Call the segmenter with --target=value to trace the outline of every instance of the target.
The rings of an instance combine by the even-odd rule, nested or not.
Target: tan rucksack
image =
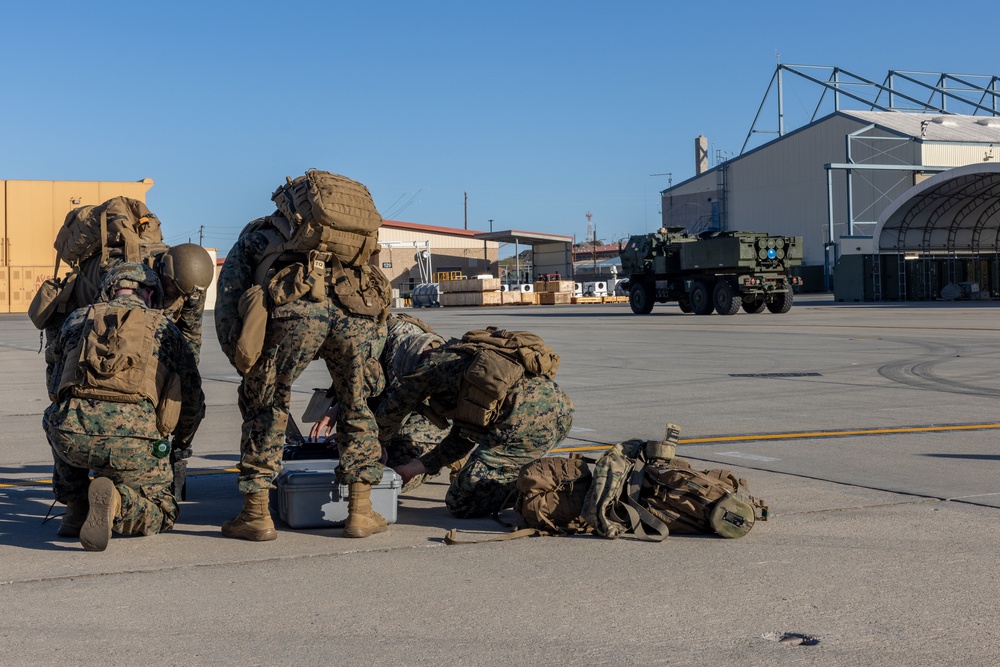
[[[446,544],[471,544],[539,536],[586,534],[593,532],[593,528],[586,522],[582,515],[583,503],[593,480],[588,461],[577,454],[566,457],[546,456],[523,466],[516,482],[516,497],[514,508],[521,520],[516,527],[501,520],[496,513],[493,518],[503,526],[513,528],[512,532],[498,537],[475,540],[465,540],[460,538],[456,529],[449,531],[445,537]]]
[[[645,476],[640,494],[643,503],[653,515],[664,521],[673,533],[713,533],[726,538],[738,538],[749,532],[757,519],[767,521],[769,509],[765,502],[749,494],[747,481],[724,469],[695,470],[687,460],[676,457],[668,460],[657,460],[646,466]]]
[[[70,211],[57,234],[54,245],[58,259],[73,266],[100,252],[103,260],[107,258],[109,248],[123,248],[125,262],[141,262],[144,255],[144,248],[164,245],[159,219],[139,200],[121,196],[110,199],[97,206],[83,206]]]
[[[304,252],[310,251],[331,252],[347,265],[359,266],[365,264],[378,247],[378,230],[382,223],[382,218],[375,206],[369,190],[363,184],[338,174],[312,169],[296,179],[286,178],[287,182],[273,193],[272,198],[278,210],[291,225],[291,232],[284,250]]]

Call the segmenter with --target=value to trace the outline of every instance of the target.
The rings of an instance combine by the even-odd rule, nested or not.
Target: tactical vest
[[[59,400],[71,395],[80,398],[134,404],[148,400],[157,408],[158,429],[165,435],[173,430],[179,416],[181,398],[179,377],[153,355],[155,334],[162,314],[140,307],[122,308],[99,302],[90,308],[78,343],[66,352],[64,365],[57,393]]]
[[[245,231],[261,232],[269,243],[258,259],[254,282],[265,289],[273,305],[280,306],[302,298],[318,301],[324,300],[328,288],[332,289],[346,309],[357,315],[387,317],[391,298],[391,287],[388,280],[379,268],[366,263],[372,253],[362,253],[364,261],[357,263],[346,262],[336,250],[323,250],[323,245],[311,248],[307,245],[316,239],[297,233],[306,227],[300,225],[295,231],[284,217],[278,214],[254,222]]]

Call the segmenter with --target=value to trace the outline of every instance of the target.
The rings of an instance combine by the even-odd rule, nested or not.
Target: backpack
[[[583,534],[593,533],[593,528],[583,519],[582,512],[584,500],[593,480],[592,474],[587,460],[577,455],[566,457],[545,456],[523,466],[516,481],[516,499],[513,507],[519,516],[521,524],[513,532],[496,537],[480,540],[460,540],[456,529],[450,530],[445,537],[446,544],[470,544],[491,541],[504,541],[524,537]],[[495,516],[496,520],[504,526],[512,527]]]
[[[665,522],[653,514],[640,503],[640,491],[642,487],[646,462],[645,452],[647,440],[629,440],[615,445],[598,459],[594,472],[594,481],[586,496],[582,511],[584,519],[593,526],[596,533],[610,539],[615,539],[627,533],[632,533],[640,539],[648,541],[663,541],[669,534],[669,529]]]
[[[647,465],[641,496],[645,505],[653,515],[663,520],[674,533],[697,533],[716,534],[726,538],[737,538],[749,533],[757,519],[767,520],[770,510],[764,501],[749,495],[747,481],[724,469],[695,470],[688,461],[678,458],[659,460]]]
[[[331,252],[347,265],[364,265],[378,247],[378,230],[383,221],[375,206],[369,190],[361,183],[337,174],[311,169],[303,176],[293,179],[286,177],[286,184],[279,187],[272,195],[272,200],[283,217],[291,223],[292,231],[286,250]]]
[[[555,377],[559,364],[559,358],[540,336],[524,331],[509,331],[489,326],[486,330],[474,330],[466,333],[459,341],[450,343],[448,348],[470,356],[470,361],[463,373],[456,407],[449,408],[432,399],[430,407],[443,417],[480,428],[487,426],[496,419],[510,390],[526,373],[530,376]]]
[[[630,440],[616,445],[598,460],[594,473],[595,480],[584,505],[583,516],[600,535],[613,539],[631,531],[642,539],[663,539],[670,532],[715,534],[728,538],[738,538],[749,532],[756,520],[768,520],[768,506],[762,500],[749,496],[746,480],[737,478],[727,469],[695,470],[688,461],[674,456],[671,440],[675,441],[680,429],[668,424],[666,440],[660,441]]]
[[[54,245],[57,255],[57,265],[59,260],[76,267],[84,260],[100,252],[103,260],[107,259],[109,248],[123,248],[125,262],[141,262],[145,255],[144,248],[163,245],[162,233],[159,220],[142,201],[122,196],[111,199],[97,206],[82,206],[69,212],[57,234]]]
[[[97,206],[84,206],[71,210],[67,215],[55,238],[56,260],[52,278],[45,280],[36,292],[28,309],[28,316],[38,329],[44,329],[56,320],[56,316],[63,316],[76,308],[91,304],[97,296],[103,269],[112,249],[120,249],[122,261],[148,264],[147,258],[165,251],[168,247],[163,241],[159,219],[141,201],[121,196],[110,199]],[[59,262],[66,262],[73,270],[65,277],[59,277]],[[86,261],[100,253],[100,260]]]
[[[254,281],[266,289],[272,305],[282,305],[304,297],[317,301],[324,299],[329,285],[345,308],[356,315],[377,316],[384,322],[388,315],[392,290],[389,281],[379,268],[367,262],[378,249],[378,230],[382,222],[368,189],[361,183],[339,175],[311,169],[304,176],[288,180],[271,195],[278,209],[274,215],[256,220],[246,226],[240,236],[253,231],[263,231],[270,241],[258,260]],[[277,262],[282,267],[272,270]]]
[[[515,505],[515,509],[527,527],[537,529],[546,533],[565,535],[592,532],[592,528],[582,517],[583,502],[593,480],[592,473],[586,460],[581,457],[543,457],[524,466],[520,472],[516,484],[518,495]]]

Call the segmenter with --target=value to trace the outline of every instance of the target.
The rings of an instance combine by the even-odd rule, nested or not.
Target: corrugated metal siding
[[[856,121],[835,116],[823,122],[795,133],[730,163],[728,178],[728,229],[763,232],[804,237],[803,260],[805,264],[821,264],[825,261],[824,242],[827,237],[827,171],[823,164],[846,161],[845,135],[861,127]],[[845,178],[843,174],[834,174],[834,210],[840,209],[835,230],[836,236],[847,235]]]
[[[975,163],[986,162],[1000,162],[1000,148],[981,144],[948,144],[922,143],[921,148],[921,164],[935,166],[962,166]]]

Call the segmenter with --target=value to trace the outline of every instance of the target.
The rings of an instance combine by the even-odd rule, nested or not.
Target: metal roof
[[[982,163],[958,167],[940,173],[915,186],[896,199],[879,217],[874,234],[879,252],[914,253],[942,253],[971,254],[1000,252],[1000,163]]]
[[[898,111],[864,111],[842,110],[839,114],[910,137],[922,140],[926,142],[1000,143],[1000,117],[950,114],[904,112]]]
[[[489,240],[501,242],[510,242],[534,244],[550,242],[565,243],[573,244],[573,237],[569,236],[516,230],[507,230],[505,231],[485,232],[476,234],[474,238],[485,240]]]

